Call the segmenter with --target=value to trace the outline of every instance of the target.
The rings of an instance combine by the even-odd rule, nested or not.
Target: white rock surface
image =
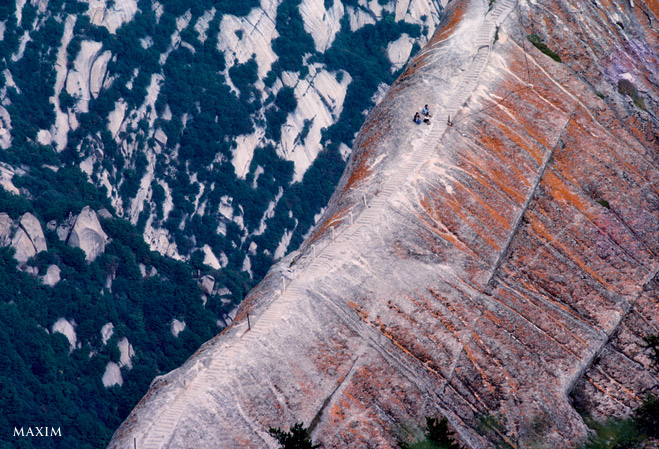
[[[248,273],[251,279],[253,277],[253,273],[251,271],[251,261],[249,257],[249,256],[246,255],[244,259],[243,264],[241,268],[241,271],[244,271]]]
[[[123,384],[123,380],[120,368],[118,364],[114,362],[107,362],[106,369],[103,375],[102,379],[103,385],[107,388],[117,385],[122,386]]]
[[[370,13],[360,8],[348,7],[346,9],[349,16],[350,29],[354,32],[358,30],[364,26],[368,24],[374,24],[375,20]]]
[[[239,136],[235,139],[237,146],[232,151],[232,162],[237,177],[244,179],[249,171],[249,167],[256,147],[263,141],[265,134],[265,130],[261,128],[257,127],[253,134]]]
[[[178,254],[176,242],[174,242],[167,230],[163,228],[154,228],[147,226],[144,235],[145,240],[149,245],[151,250],[156,251],[164,255],[178,260],[182,260],[182,257]]]
[[[48,268],[46,274],[41,278],[44,284],[53,287],[61,280],[61,275],[60,277],[61,269],[57,265],[51,264]]]
[[[210,21],[214,18],[216,11],[214,7],[204,13],[197,21],[194,26],[194,28],[197,32],[199,36],[199,40],[203,43],[207,38],[207,32],[209,27]]]
[[[227,288],[225,287],[221,287],[223,288],[218,289],[217,294],[220,296],[224,296],[231,295],[232,292]]]
[[[13,221],[8,214],[4,213],[0,213],[0,246],[8,246],[11,242],[11,234],[13,225]]]
[[[26,2],[26,0],[16,0],[16,7],[15,12],[17,24],[19,27],[22,23],[22,11],[24,6]]]
[[[154,135],[154,139],[164,148],[166,146],[168,139],[168,137],[164,131],[160,128],[158,128],[155,133]]]
[[[280,143],[277,149],[280,155],[286,159],[294,162],[295,166],[294,181],[301,181],[304,174],[322,149],[321,142],[321,130],[332,125],[338,118],[342,110],[348,86],[353,79],[345,72],[339,84],[336,74],[328,72],[317,63],[309,67],[309,74],[305,79],[297,82],[295,93],[298,103],[296,110],[288,115],[286,123],[282,127],[282,135]],[[304,127],[305,120],[313,120],[308,134],[302,143],[298,137]]]
[[[132,369],[133,365],[131,360],[135,353],[133,347],[130,343],[128,339],[124,336],[117,344],[120,351],[120,365],[123,367],[127,367],[128,369]]]
[[[12,239],[11,244],[15,249],[15,259],[20,263],[25,263],[38,252],[47,250],[46,241],[38,219],[29,213],[24,214],[19,223],[19,227],[16,231]]]
[[[333,6],[327,11],[324,6],[324,0],[303,0],[300,4],[299,8],[300,14],[303,18],[305,31],[311,35],[314,41],[317,51],[324,52],[330,47],[341,27],[340,21],[344,14],[344,8],[342,2],[337,0],[333,2]]]
[[[264,78],[270,69],[277,56],[272,49],[271,42],[277,35],[275,28],[276,11],[279,2],[275,0],[261,0],[261,8],[254,8],[246,17],[238,17],[228,14],[224,15],[220,23],[220,31],[218,37],[218,50],[224,52],[227,69],[233,66],[236,60],[241,64],[247,62],[254,54],[258,65],[258,74],[260,79]],[[240,38],[237,33],[243,32]]]
[[[206,275],[201,278],[200,282],[200,286],[203,292],[207,295],[211,295],[213,291],[215,283],[215,280],[213,276],[209,275]]]
[[[9,148],[11,144],[11,118],[8,112],[4,107],[0,106],[0,148],[5,149]],[[9,72],[6,69],[5,72]]]
[[[171,325],[170,329],[172,334],[174,337],[178,337],[179,333],[183,331],[186,327],[186,323],[178,320],[179,319],[173,319]]]
[[[397,40],[389,43],[387,47],[387,53],[389,58],[393,65],[392,71],[398,70],[404,66],[409,57],[415,40],[405,33],[403,33]]]
[[[41,225],[39,221],[35,216],[28,212],[24,214],[21,218],[19,225],[25,230],[33,244],[35,249],[37,253],[43,251],[47,251],[47,246],[46,241]]]
[[[64,334],[67,338],[69,342],[71,352],[77,345],[77,338],[73,323],[62,317],[61,317],[52,325],[51,330],[54,334],[56,332]]]
[[[275,260],[279,260],[285,255],[291,239],[292,235],[292,231],[285,231],[280,242],[275,251],[274,256]]]
[[[205,244],[202,249],[204,253],[204,259],[203,263],[215,269],[220,269],[221,265],[219,261],[212,251],[212,250],[208,244]]]
[[[98,56],[94,62],[91,69],[90,78],[90,92],[93,97],[97,98],[103,85],[108,63],[112,56],[112,53],[108,50]]]
[[[78,216],[67,242],[69,246],[80,248],[85,252],[87,262],[92,261],[105,250],[105,244],[107,240],[107,236],[101,227],[95,212],[87,205]]]
[[[117,135],[122,125],[127,107],[127,105],[122,99],[115,102],[115,109],[109,114],[108,119],[108,129],[113,137],[117,137]]]
[[[42,129],[37,133],[37,141],[42,145],[49,145],[52,140],[52,136],[51,134],[48,130]]]
[[[66,242],[69,236],[71,230],[75,222],[76,217],[70,213],[69,217],[57,226],[56,232],[60,240]]]
[[[11,56],[11,60],[14,62],[18,61],[22,58],[27,44],[31,39],[29,32],[30,31],[25,31],[19,40],[19,46],[16,52]]]
[[[101,329],[101,331],[102,341],[104,345],[107,344],[107,343],[112,336],[114,332],[114,326],[111,322],[107,322]]]
[[[15,174],[14,170],[8,167],[0,166],[0,185],[5,190],[14,194],[19,195],[20,193],[13,183],[12,179]]]
[[[138,9],[136,0],[115,0],[113,6],[109,10],[106,6],[106,0],[89,0],[89,7],[87,14],[90,18],[91,23],[98,26],[106,27],[111,34],[114,34],[118,28],[132,19]]]
[[[88,106],[91,95],[90,88],[90,81],[91,69],[102,48],[102,43],[98,42],[85,40],[81,42],[81,49],[74,61],[74,66],[69,72],[66,81],[66,89],[68,93],[78,99],[77,108],[80,112],[84,113],[88,112]]]

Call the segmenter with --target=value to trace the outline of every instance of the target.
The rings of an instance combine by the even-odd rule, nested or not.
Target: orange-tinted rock
[[[576,447],[586,435],[586,427],[570,400],[572,394],[581,406],[600,416],[629,414],[646,391],[658,388],[659,376],[642,347],[644,336],[659,333],[659,301],[655,279],[659,268],[659,121],[657,2],[561,2],[541,1],[517,5],[502,22],[475,91],[451,118],[454,124],[432,138],[434,130],[442,129],[447,110],[466,82],[475,58],[485,50],[474,43],[488,9],[485,1],[457,1],[435,37],[408,67],[363,126],[346,171],[320,225],[298,251],[281,261],[249,296],[234,325],[203,347],[184,366],[158,381],[115,435],[111,448],[136,438],[141,448],[154,442],[169,447],[276,447],[266,431],[269,426],[286,427],[300,421],[312,426],[312,436],[327,448],[392,447],[431,415],[446,415],[465,447],[484,448],[505,442],[512,447]],[[432,128],[410,122],[415,109],[430,102],[434,113]],[[564,60],[561,64],[540,52],[526,37],[534,33]],[[620,79],[632,80],[642,103],[618,92]]]

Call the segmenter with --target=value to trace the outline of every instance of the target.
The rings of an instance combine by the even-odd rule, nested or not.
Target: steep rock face
[[[47,243],[40,223],[38,219],[30,213],[26,213],[21,218],[19,225],[28,235],[37,253],[43,251],[47,251]]]
[[[30,213],[25,213],[20,220],[19,225],[14,234],[11,241],[11,245],[15,248],[15,259],[20,263],[25,263],[39,252],[48,250],[44,234],[38,219]],[[5,220],[5,227],[8,225]]]
[[[586,427],[570,401],[571,393],[583,407],[602,416],[630,413],[645,392],[659,389],[659,376],[642,349],[642,336],[659,333],[657,288],[659,140],[657,72],[659,8],[656,2],[570,2],[498,0],[490,11],[485,0],[454,1],[432,40],[412,62],[363,125],[345,173],[319,224],[299,250],[278,263],[246,299],[233,325],[203,347],[180,368],[154,381],[148,393],[114,436],[110,448],[128,447],[134,438],[142,447],[277,447],[266,430],[303,421],[325,448],[394,447],[406,428],[422,425],[424,416],[446,415],[464,445],[477,449],[505,443],[513,447],[576,447],[586,435]],[[435,112],[430,126],[412,124],[412,113],[427,102]]]
[[[11,233],[13,224],[13,220],[9,216],[8,214],[4,213],[0,213],[0,246],[8,246],[11,242]]]
[[[98,255],[104,252],[106,242],[108,237],[103,230],[98,220],[96,213],[87,205],[77,217],[70,235],[67,242],[70,246],[80,248],[85,252],[87,261],[95,260]]]

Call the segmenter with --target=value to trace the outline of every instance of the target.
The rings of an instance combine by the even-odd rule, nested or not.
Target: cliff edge
[[[512,447],[575,447],[586,437],[586,427],[574,407],[574,399],[596,416],[626,415],[639,404],[644,394],[659,389],[659,375],[644,350],[642,337],[659,333],[659,296],[657,288],[659,241],[659,60],[659,4],[655,1],[572,1],[458,0],[450,3],[433,39],[416,57],[364,123],[344,175],[319,224],[298,251],[279,262],[245,300],[234,324],[205,345],[180,368],[156,379],[146,395],[114,435],[110,448],[161,448],[276,448],[266,429],[303,421],[325,448],[393,447],[428,416],[445,415],[466,447],[483,448],[505,443]],[[411,123],[412,114],[427,102],[433,114],[430,125]]]

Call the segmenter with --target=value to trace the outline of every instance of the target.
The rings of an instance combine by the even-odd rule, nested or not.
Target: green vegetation
[[[562,61],[559,55],[549,48],[547,46],[539,36],[535,34],[527,34],[527,39],[540,51],[551,58],[555,61],[561,63]]]
[[[603,423],[594,422],[590,424],[595,433],[588,440],[583,449],[626,449],[634,447],[642,439],[639,433],[635,422],[630,419],[625,420],[619,419],[613,419]]]
[[[603,199],[598,199],[597,202],[598,203],[602,206],[606,208],[606,209],[610,209],[610,205],[609,202]]]
[[[642,446],[645,441],[650,437],[655,438],[659,438],[659,399],[655,396],[649,395],[629,419],[610,419],[603,423],[590,419],[586,419],[586,423],[595,431],[589,438],[588,441],[584,444],[583,449],[629,449]]]
[[[291,427],[289,431],[283,431],[279,428],[270,427],[268,431],[270,435],[278,441],[281,449],[312,449],[322,447],[318,444],[314,445],[309,434],[309,430],[303,427],[303,423],[296,423]]]
[[[16,269],[12,248],[0,247],[0,315],[3,325],[0,329],[0,343],[3,348],[3,362],[0,366],[0,426],[6,429],[31,423],[49,422],[49,426],[61,426],[63,437],[40,440],[39,448],[81,448],[104,447],[115,429],[146,391],[154,376],[170,371],[187,359],[193,351],[219,331],[215,320],[229,309],[219,298],[211,296],[204,308],[198,285],[192,274],[192,267],[151,252],[141,236],[130,223],[119,219],[102,219],[102,227],[111,239],[104,253],[88,264],[81,249],[68,247],[57,235],[43,225],[49,252],[40,252],[32,263],[43,275],[51,263],[61,268],[61,281],[53,288],[43,285],[40,280]],[[59,220],[79,211],[84,203],[113,210],[106,197],[85,180],[79,169],[63,167],[57,172],[32,168],[27,175],[13,178],[16,184],[33,193],[33,203],[0,189],[0,204],[14,219],[29,210],[44,222],[46,218]],[[122,368],[123,387],[104,388],[101,379],[108,361],[117,361],[117,341],[125,336],[134,347],[133,369]],[[202,266],[203,272],[214,275],[218,282],[231,288],[240,300],[251,284],[231,273],[217,272]],[[74,323],[79,346],[72,349],[63,334],[46,332],[62,316]],[[175,339],[168,328],[173,317],[187,322],[187,328]],[[100,330],[107,321],[115,325],[114,335],[106,345],[102,344]],[[146,265],[148,271],[155,270],[155,276],[142,277],[138,264]],[[105,285],[111,278],[111,288]]]
[[[634,418],[640,431],[646,435],[653,438],[659,438],[659,398],[655,396],[649,395],[644,401],[640,407],[635,411]]]
[[[324,134],[324,141],[330,149],[337,148],[343,142],[350,146],[355,134],[363,122],[364,118],[362,111],[373,106],[372,97],[381,83],[392,84],[399,72],[392,74],[389,70],[390,64],[386,51],[386,43],[396,39],[404,32],[414,38],[420,36],[420,26],[395,21],[393,15],[387,15],[379,23],[364,26],[354,33],[350,31],[349,19],[346,14],[341,20],[342,27],[331,48],[322,55],[320,60],[326,64],[328,70],[346,70],[352,78],[344,103],[344,107],[338,122],[328,128]]]
[[[424,439],[413,443],[399,442],[400,449],[460,449],[461,447],[454,439],[454,432],[450,431],[448,427],[448,420],[444,417],[441,419],[430,417],[426,417],[426,424],[425,428]]]
[[[659,365],[659,335],[651,335],[644,338],[645,348],[650,349],[651,353],[650,356],[652,360],[654,365]]]
[[[276,29],[279,36],[272,41],[272,47],[274,51],[279,57],[273,66],[273,70],[279,74],[284,71],[300,72],[300,78],[305,77],[308,70],[303,64],[303,58],[306,53],[315,54],[315,46],[312,38],[304,29],[304,24],[299,11],[299,5],[302,0],[285,0],[277,7],[277,14]]]
[[[634,84],[629,81],[630,80],[622,79],[618,81],[618,89],[619,93],[631,97],[636,107],[645,111],[647,111],[644,101],[640,96]]]

